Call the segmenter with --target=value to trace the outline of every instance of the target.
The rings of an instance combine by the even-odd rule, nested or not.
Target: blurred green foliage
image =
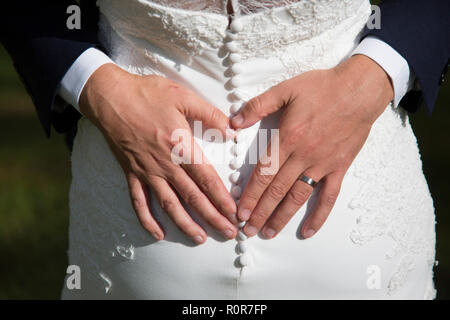
[[[70,172],[69,153],[63,142],[63,137],[54,134],[51,140],[47,140],[38,120],[31,101],[19,80],[5,51],[1,47],[0,54],[0,299],[45,298],[58,298],[61,290],[67,264],[66,252],[68,243],[67,239],[68,221],[68,192],[70,181]]]
[[[68,244],[68,193],[70,182],[70,155],[63,141],[63,137],[54,133],[49,141],[45,136],[34,111],[32,103],[19,80],[5,51],[0,46],[0,299],[59,299],[67,264],[66,252]],[[438,291],[438,299],[450,299],[450,110],[450,86],[447,82],[442,89],[433,116],[427,117],[423,109],[411,116],[411,122],[418,138],[423,160],[425,174],[428,180],[435,203],[437,219],[437,258],[440,262],[435,271],[435,280]]]

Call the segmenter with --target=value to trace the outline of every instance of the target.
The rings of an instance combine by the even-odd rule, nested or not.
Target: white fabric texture
[[[393,106],[397,107],[400,101],[410,88],[412,82],[410,70],[408,63],[398,52],[385,42],[377,38],[369,36],[362,41],[358,47],[354,50],[353,55],[358,54],[366,55],[379,64],[391,78],[394,90],[394,95]]]
[[[367,141],[345,176],[339,198],[327,222],[313,238],[304,240],[299,237],[299,229],[305,216],[311,212],[320,190],[320,183],[309,201],[292,219],[275,239],[266,240],[258,236],[226,241],[201,220],[194,211],[187,207],[188,212],[209,234],[205,244],[196,246],[175,226],[151,196],[152,211],[165,230],[166,238],[156,243],[140,225],[131,206],[125,177],[101,133],[85,118],[80,120],[72,156],[72,183],[70,193],[69,263],[81,266],[82,290],[63,289],[63,299],[91,298],[110,299],[125,298],[162,299],[434,299],[433,269],[435,252],[435,220],[433,204],[423,172],[416,140],[404,111],[390,105],[374,124]],[[251,13],[232,16],[232,33],[228,31],[229,18],[225,13],[187,8],[174,8],[160,1],[136,0],[99,0],[98,4],[101,12],[100,37],[112,60],[127,71],[140,75],[155,74],[167,77],[193,90],[228,115],[240,104],[282,81],[311,70],[333,67],[350,55],[359,42],[361,32],[371,11],[369,0],[313,0],[288,3]],[[260,142],[266,143],[270,136],[256,138],[259,129],[277,129],[279,112],[240,132],[237,144],[232,141],[221,144],[196,139],[228,189],[238,198],[254,167],[247,153]],[[207,6],[215,1],[190,1],[189,3]],[[235,6],[257,1],[233,1]]]
[[[58,89],[58,93],[66,102],[75,107],[75,109],[81,113],[78,104],[81,93],[88,79],[98,68],[106,63],[112,63],[112,60],[105,54],[99,50],[94,48],[89,48],[78,57],[66,73],[63,78]]]

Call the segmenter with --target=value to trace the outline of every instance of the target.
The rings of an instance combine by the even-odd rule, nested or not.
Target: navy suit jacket
[[[100,47],[97,36],[98,11],[93,0],[80,0],[82,25],[80,30],[69,30],[66,26],[66,21],[69,16],[66,12],[68,6],[77,2],[69,0],[26,0],[24,1],[10,1],[13,7],[9,10],[1,10],[0,23],[1,41],[8,51],[23,82],[34,103],[40,120],[47,134],[50,135],[51,125],[59,132],[66,132],[74,128],[80,114],[72,107],[65,108],[63,112],[57,112],[54,107],[60,98],[56,96],[58,85],[66,72],[77,58],[89,47]],[[384,0],[381,4],[381,29],[364,30],[363,36],[374,35],[392,46],[408,61],[410,67],[415,73],[422,91],[411,91],[400,102],[401,106],[412,112],[416,111],[423,101],[429,113],[433,110],[439,89],[448,68],[450,53],[450,0]]]

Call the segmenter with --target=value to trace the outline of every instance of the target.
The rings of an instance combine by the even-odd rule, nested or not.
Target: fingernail
[[[307,229],[304,233],[304,237],[306,238],[310,238],[311,237],[315,234],[315,230],[311,229]]]
[[[239,114],[237,115],[236,116],[232,118],[232,122],[233,126],[237,127],[241,125],[244,121],[243,115]]]
[[[204,243],[203,242],[203,237],[199,235],[194,237],[193,236],[193,240],[198,244]]]
[[[258,231],[258,229],[254,226],[250,225],[246,225],[244,229],[245,233],[250,237],[256,235]]]
[[[230,229],[228,229],[223,232],[226,238],[228,239],[232,239],[233,237],[233,231]]]
[[[162,239],[162,237],[157,233],[151,233],[151,234],[155,239],[156,240],[158,241]]]
[[[247,209],[243,209],[241,210],[240,210],[238,215],[239,215],[240,220],[245,221],[247,221],[249,218],[251,214],[251,211]]]
[[[264,231],[264,236],[267,238],[271,238],[275,235],[276,231],[274,229],[270,228],[266,228]]]

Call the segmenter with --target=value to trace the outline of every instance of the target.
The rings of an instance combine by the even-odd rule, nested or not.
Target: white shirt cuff
[[[89,48],[78,57],[69,69],[61,81],[57,93],[68,103],[75,107],[80,113],[79,104],[79,98],[86,83],[92,74],[101,66],[107,63],[113,63],[113,61],[105,54],[101,51],[95,48]]]
[[[388,74],[392,81],[394,92],[393,106],[397,107],[400,101],[410,88],[413,82],[413,75],[410,71],[408,63],[398,52],[385,42],[373,36],[368,36],[363,40],[353,52],[352,55],[358,54],[362,54],[367,56],[379,64],[385,71]]]

